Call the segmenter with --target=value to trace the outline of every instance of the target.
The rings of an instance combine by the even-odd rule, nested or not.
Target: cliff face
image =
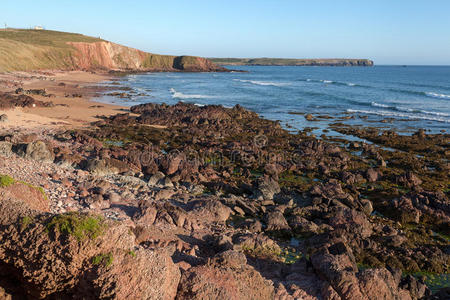
[[[148,53],[142,51],[106,41],[92,43],[78,42],[68,42],[75,50],[74,54],[71,58],[74,66],[81,69],[85,69],[89,70],[94,69],[123,70],[150,71],[187,71],[192,72],[225,71],[225,69],[216,65],[210,61],[204,58],[188,56],[179,56],[159,55]]]
[[[12,30],[0,30],[0,71],[25,71],[41,69],[86,70],[95,70],[138,71],[188,71],[195,72],[226,71],[226,69],[218,66],[206,59],[198,57],[161,55],[149,53],[107,41],[77,34],[40,30]]]

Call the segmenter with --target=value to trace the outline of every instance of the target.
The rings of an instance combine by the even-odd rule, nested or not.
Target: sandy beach
[[[24,90],[35,89],[45,89],[46,93],[52,96],[32,95],[36,100],[47,102],[52,102],[54,106],[48,107],[16,108],[12,110],[0,110],[0,115],[6,114],[8,117],[8,122],[0,123],[0,128],[4,129],[13,127],[22,128],[34,128],[45,127],[64,126],[69,128],[86,126],[91,122],[98,120],[97,116],[107,116],[115,114],[123,110],[128,110],[128,108],[115,105],[94,102],[96,97],[105,89],[95,84],[108,80],[113,77],[107,74],[78,71],[50,71],[48,72],[19,72],[4,74],[0,74],[0,92],[13,92],[18,88],[23,88]]]

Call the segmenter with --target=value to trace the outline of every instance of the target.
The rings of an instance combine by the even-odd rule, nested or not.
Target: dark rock
[[[371,182],[376,182],[378,180],[379,176],[378,172],[375,170],[371,168],[367,170],[366,175],[368,181]]]
[[[309,114],[306,114],[305,117],[306,120],[309,121],[313,121],[314,119],[313,115]]]
[[[265,217],[265,221],[267,225],[267,230],[272,231],[279,231],[290,230],[290,228],[286,220],[283,215],[283,213],[277,210],[274,211],[266,213]]]
[[[258,199],[269,200],[273,200],[274,196],[274,195],[279,194],[281,190],[277,181],[276,181],[272,178],[266,177],[268,176],[264,176],[260,178],[259,177],[257,184],[257,188],[255,192],[255,197]]]

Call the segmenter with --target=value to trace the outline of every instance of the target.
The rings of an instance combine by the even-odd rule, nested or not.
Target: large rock
[[[227,251],[213,258],[209,264],[194,267],[185,272],[182,276],[178,290],[177,299],[233,299],[237,300],[244,299],[273,299],[274,295],[273,286],[266,280],[252,267],[246,264],[246,260],[245,255],[234,251]]]
[[[12,143],[5,141],[0,141],[0,155],[2,156],[9,157],[13,154],[12,149]]]
[[[267,230],[272,231],[277,231],[290,230],[290,228],[282,212],[278,210],[277,210],[270,212],[266,213],[265,217],[265,221],[267,225]]]
[[[97,290],[96,295],[85,295],[88,297],[103,299],[146,299],[151,300],[156,299],[165,300],[174,299],[177,293],[177,289],[181,274],[179,269],[173,262],[170,256],[162,249],[153,250],[142,249],[120,254],[115,256],[111,266],[107,266],[101,265],[95,274],[96,278],[93,282],[94,289]]]
[[[49,148],[47,144],[42,141],[34,141],[36,142],[29,143],[26,147],[25,154],[25,158],[39,161],[48,162],[53,162],[54,158],[54,154]]]
[[[22,201],[26,204],[32,209],[43,212],[49,212],[50,210],[49,201],[45,194],[44,189],[37,187],[31,185],[16,181],[16,182],[6,187],[0,189],[0,194],[2,199],[14,199]]]
[[[257,188],[255,192],[255,197],[259,199],[268,200],[273,200],[274,196],[279,193],[280,193],[281,190],[279,185],[277,181],[274,179],[267,176],[263,176],[258,180],[257,184]]]
[[[357,274],[357,279],[358,277],[361,292],[365,295],[365,299],[373,300],[384,299],[400,299],[404,300],[411,299],[421,299],[425,294],[426,287],[424,285],[423,288],[419,293],[420,293],[419,297],[411,297],[410,293],[406,290],[399,288],[400,277],[395,278],[387,269],[367,269]]]
[[[168,254],[162,250],[152,251],[134,247],[134,237],[127,225],[102,219],[97,216],[74,213],[62,215],[53,215],[43,214],[29,208],[23,201],[1,197],[0,202],[0,226],[0,287],[6,279],[15,281],[21,288],[21,294],[26,294],[29,299],[57,298],[94,299],[173,299],[176,294],[180,273]]]
[[[372,224],[368,221],[367,216],[363,213],[354,209],[350,209],[345,207],[334,207],[331,212],[333,216],[330,218],[329,225],[336,229],[336,228],[340,228],[344,229],[348,232],[360,235],[363,238],[369,237],[373,233],[373,228]]]
[[[108,158],[103,159],[94,159],[87,162],[86,170],[97,176],[102,176],[114,174],[124,173],[130,170],[137,171],[129,165],[122,161],[116,159]]]

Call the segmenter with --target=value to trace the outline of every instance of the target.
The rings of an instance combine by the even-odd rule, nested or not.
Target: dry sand
[[[95,97],[105,89],[95,84],[113,78],[106,74],[94,74],[89,72],[75,71],[56,71],[54,72],[36,72],[28,73],[20,72],[8,74],[0,74],[0,82],[4,83],[0,87],[0,91],[10,91],[14,90],[18,87],[25,89],[46,89],[48,94],[54,94],[56,97],[31,96],[37,100],[46,102],[50,101],[54,103],[55,107],[43,108],[17,108],[14,110],[4,111],[0,110],[0,114],[8,114],[8,121],[4,123],[0,123],[0,128],[31,128],[61,126],[71,128],[88,126],[90,122],[99,120],[98,116],[110,116],[124,111],[128,112],[129,108],[120,106],[95,102]],[[73,97],[74,93],[82,96]]]

